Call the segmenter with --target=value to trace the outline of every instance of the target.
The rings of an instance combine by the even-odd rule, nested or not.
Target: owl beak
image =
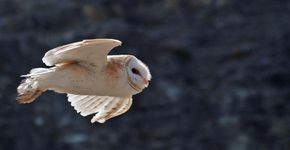
[[[150,80],[148,80],[144,78],[143,80],[145,87],[148,87],[149,83]]]

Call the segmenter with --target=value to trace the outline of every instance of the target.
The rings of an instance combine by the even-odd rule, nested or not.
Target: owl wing
[[[103,123],[107,120],[114,117],[118,116],[128,111],[132,104],[132,98],[131,96],[127,97],[118,97],[104,96],[84,95],[80,95],[68,94],[68,100],[77,112],[84,116],[95,114],[95,115],[91,120],[92,123],[96,122]]]
[[[47,66],[51,66],[59,64],[73,62],[77,62],[81,64],[89,64],[94,66],[98,66],[105,65],[107,62],[107,55],[110,51],[113,48],[121,45],[121,41],[113,39],[88,39],[90,40],[85,40],[78,42],[73,43],[57,47],[51,50],[46,53],[42,60]]]

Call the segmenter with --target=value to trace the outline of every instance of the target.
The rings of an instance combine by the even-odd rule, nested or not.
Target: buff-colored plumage
[[[46,53],[42,60],[48,66],[53,66],[50,68],[36,68],[31,70],[29,74],[21,76],[26,77],[18,87],[18,94],[17,101],[20,103],[30,103],[47,90],[53,90],[59,93],[67,93],[68,100],[78,113],[84,116],[95,114],[95,115],[91,120],[92,123],[96,121],[102,123],[111,118],[125,113],[130,107],[132,103],[132,96],[140,92],[147,87],[151,79],[151,75],[147,66],[135,57],[130,55],[106,55],[115,47],[121,45],[120,41],[112,39],[92,39],[73,43],[55,48]]]

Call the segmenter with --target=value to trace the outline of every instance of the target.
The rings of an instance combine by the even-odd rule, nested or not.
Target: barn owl
[[[47,52],[42,59],[42,62],[51,68],[35,68],[31,70],[29,74],[20,76],[25,78],[17,88],[18,93],[17,100],[20,103],[29,103],[33,101],[44,92],[48,90],[52,90],[59,93],[67,93],[68,100],[77,112],[84,116],[95,114],[91,120],[92,123],[97,122],[102,123],[111,118],[123,114],[131,107],[132,101],[132,95],[139,93],[148,86],[151,79],[151,75],[147,66],[137,58],[131,55],[107,55],[113,48],[121,45],[121,41],[113,39],[89,39],[57,47]]]

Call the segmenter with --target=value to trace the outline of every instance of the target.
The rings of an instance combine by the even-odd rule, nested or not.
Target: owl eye
[[[141,75],[140,74],[140,73],[136,68],[132,68],[131,70],[133,74]]]

